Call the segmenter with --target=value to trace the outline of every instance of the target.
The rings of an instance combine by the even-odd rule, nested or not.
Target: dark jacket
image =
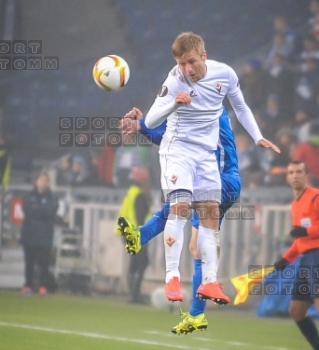
[[[53,241],[53,236],[54,222],[58,207],[58,201],[54,196],[50,190],[47,191],[41,195],[35,188],[25,196],[23,200],[23,210],[25,217],[21,232],[21,244],[27,246],[31,246],[52,247]]]

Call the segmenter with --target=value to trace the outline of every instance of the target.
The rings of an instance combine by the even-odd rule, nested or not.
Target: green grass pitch
[[[171,327],[178,323],[181,317],[176,313],[171,313],[165,310],[158,310],[150,306],[133,306],[115,298],[107,297],[83,297],[58,294],[45,297],[33,296],[27,297],[15,292],[0,291],[0,350],[136,350],[157,350],[161,349],[204,350],[214,349],[223,350],[238,349],[279,350],[310,349],[290,318],[257,318],[254,314],[223,307],[210,309],[207,314],[209,325],[207,330],[194,332],[188,335],[173,335],[170,331]]]

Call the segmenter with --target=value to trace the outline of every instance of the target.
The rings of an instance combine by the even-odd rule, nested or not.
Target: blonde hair
[[[202,55],[205,51],[205,44],[203,39],[201,36],[197,35],[192,32],[182,32],[182,33],[178,35],[172,45],[172,50],[173,56],[178,58],[183,56],[183,55],[192,51],[193,50],[195,50],[198,54]]]

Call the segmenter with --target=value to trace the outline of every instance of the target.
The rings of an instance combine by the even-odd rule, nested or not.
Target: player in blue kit
[[[231,128],[230,121],[227,111],[224,109],[219,121],[220,125],[218,148],[216,152],[222,184],[222,200],[220,206],[221,213],[220,224],[223,216],[228,209],[235,203],[239,196],[241,187],[241,180],[238,169],[238,162],[233,132]],[[197,250],[197,232],[199,224],[199,220],[195,211],[193,211],[192,224],[193,227],[190,245],[190,250],[194,259],[194,267],[195,271],[193,279],[192,301],[189,313],[183,313],[181,322],[176,326],[172,328],[172,332],[176,334],[186,334],[195,330],[206,329],[208,324],[204,313],[206,302],[197,297],[196,292],[201,282],[202,276],[201,260]],[[169,203],[167,202],[147,223],[137,229],[133,228],[125,218],[120,217],[118,223],[122,236],[127,240],[126,248],[129,253],[136,254],[140,251],[141,246],[162,232],[163,232],[169,213]],[[133,133],[137,131],[145,135],[155,144],[160,144],[163,135],[166,129],[166,120],[158,127],[154,129],[149,129],[145,126],[144,119],[133,120],[129,118],[142,118],[142,114],[136,107],[130,112],[122,120],[121,126],[124,133]],[[222,304],[218,299],[214,302]]]

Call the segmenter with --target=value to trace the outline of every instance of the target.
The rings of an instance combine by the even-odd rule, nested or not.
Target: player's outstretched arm
[[[233,109],[238,120],[254,140],[256,145],[266,148],[271,148],[274,152],[281,153],[278,147],[268,140],[263,138],[257,123],[255,119],[251,110],[246,103],[238,82],[238,78],[236,74],[233,69],[230,69],[230,90],[227,94],[230,103]]]

